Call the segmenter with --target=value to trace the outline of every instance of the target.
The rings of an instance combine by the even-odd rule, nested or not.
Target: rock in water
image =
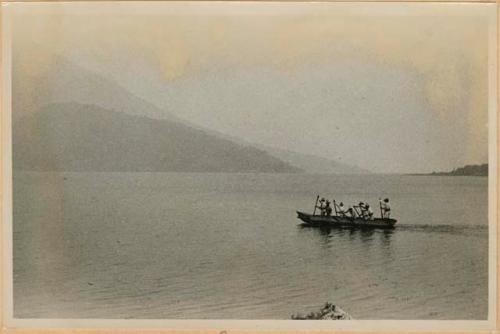
[[[306,315],[297,314],[290,317],[294,320],[351,320],[352,318],[350,315],[339,307],[331,303],[327,302],[322,309],[318,312],[312,312]]]

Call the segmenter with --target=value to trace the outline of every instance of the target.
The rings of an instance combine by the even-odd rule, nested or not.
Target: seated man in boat
[[[337,211],[339,216],[344,217],[345,217],[346,210],[345,209],[343,202],[340,202],[338,206],[338,207]]]
[[[350,206],[345,210],[345,214],[344,217],[348,217],[355,218],[356,216],[355,212],[354,214],[354,208],[353,210],[352,206]]]
[[[355,212],[352,206],[349,206],[346,210],[345,218],[346,217],[356,218],[355,217]]]
[[[344,217],[352,217],[353,215],[353,209],[350,207],[346,209],[346,208],[343,203],[344,202],[340,202],[340,203],[338,207],[338,212],[339,216]]]
[[[379,199],[381,210],[382,218],[390,218],[390,209],[389,200],[390,199],[386,198],[383,200]]]
[[[356,209],[356,212],[360,218],[364,218],[366,209],[366,207],[364,203],[365,202],[359,202],[358,206],[354,206],[355,208],[359,208],[359,213]]]
[[[366,204],[365,206],[365,210],[363,212],[363,218],[369,220],[373,220],[373,213],[372,209],[371,209],[369,204]]]
[[[327,216],[331,216],[332,212],[332,209],[330,205],[330,200],[329,202],[327,199],[326,204],[324,209]]]

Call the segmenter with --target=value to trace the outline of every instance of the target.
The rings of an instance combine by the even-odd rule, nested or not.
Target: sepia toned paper
[[[324,331],[417,330],[491,331],[496,329],[496,197],[497,5],[493,3],[459,3],[157,2],[4,3],[2,9],[2,75],[4,271],[4,324],[8,331],[74,327],[76,332],[110,328],[188,330],[216,332],[318,330]],[[316,195],[355,205],[357,200],[368,201],[379,216],[378,198],[389,196],[396,228],[388,232],[357,229],[319,231],[299,228],[295,210],[310,211]],[[355,319],[337,321],[289,320],[292,315],[316,311],[329,301],[347,311]],[[438,174],[488,162],[488,176],[450,176]],[[373,257],[379,264],[355,261]],[[451,277],[432,276],[433,269]],[[417,189],[413,198],[406,191]]]

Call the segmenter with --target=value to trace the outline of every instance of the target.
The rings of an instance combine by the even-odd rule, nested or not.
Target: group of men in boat
[[[333,199],[333,203],[336,215],[341,217],[358,218],[362,218],[368,220],[374,220],[374,215],[373,211],[368,203],[360,202],[357,205],[346,207],[342,201],[338,205]],[[331,202],[322,197],[317,205],[315,207],[319,209],[322,216],[331,216],[333,210],[331,206]],[[390,209],[389,201],[388,197],[383,200],[379,198],[380,207],[381,213],[381,218],[390,218]]]

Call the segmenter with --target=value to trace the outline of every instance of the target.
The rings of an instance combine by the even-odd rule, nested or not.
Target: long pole
[[[382,206],[382,204],[379,199],[379,204],[381,216],[382,220],[384,218],[383,213]]]
[[[317,195],[317,196],[314,208],[313,215],[314,216],[316,211],[317,205],[317,203],[319,199],[319,195]]]
[[[337,217],[338,214],[336,202],[334,199],[333,202],[335,210],[335,214]]]

